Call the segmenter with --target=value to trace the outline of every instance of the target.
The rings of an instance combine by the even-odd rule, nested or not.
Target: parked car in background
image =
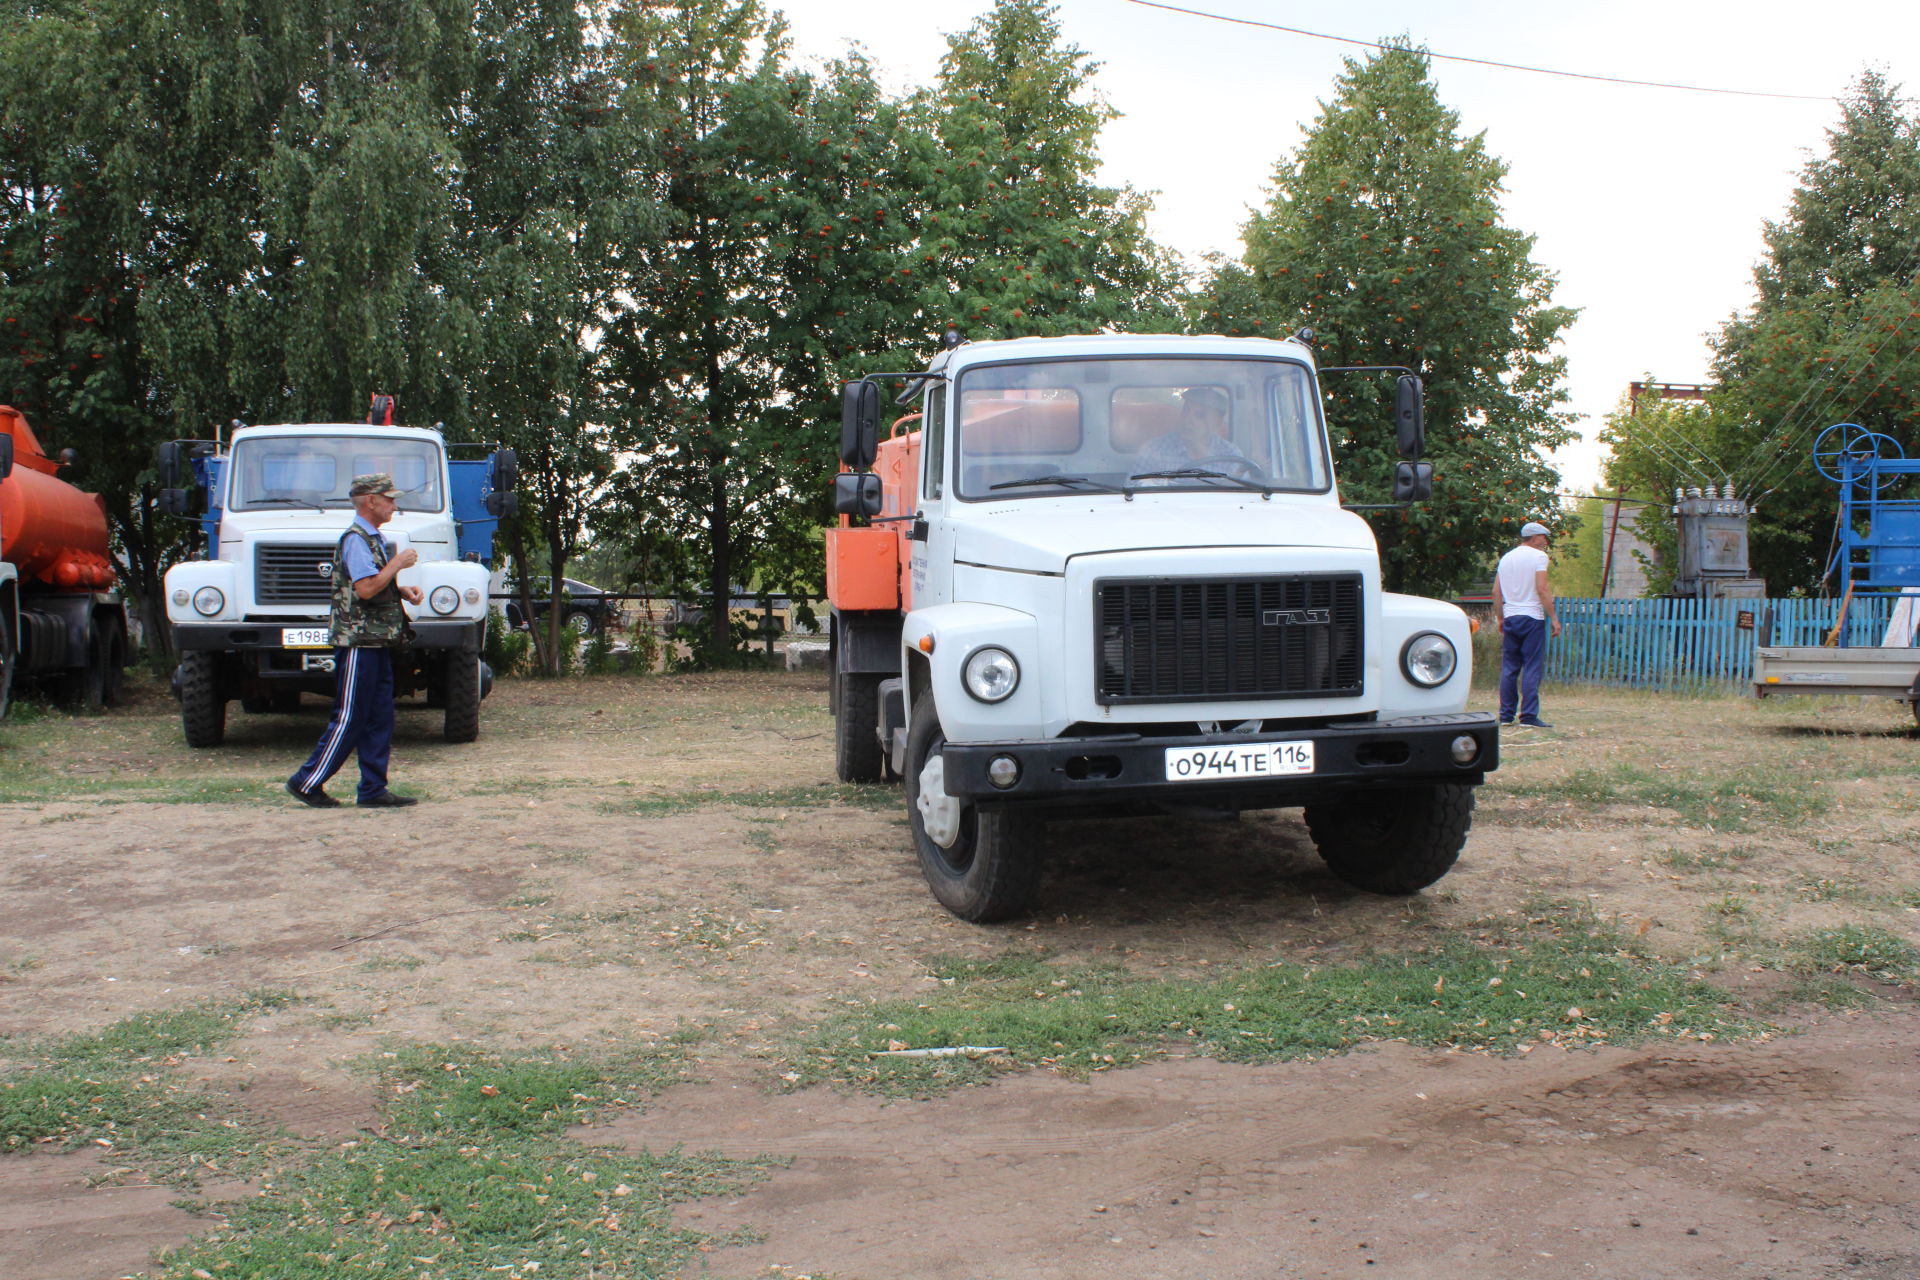
[[[562,579],[561,614],[564,626],[583,637],[619,621],[620,602],[601,588],[574,579]],[[531,608],[535,620],[546,619],[554,605],[551,579],[543,578],[531,584]],[[519,585],[509,580],[502,589],[509,598],[502,603],[508,626],[521,630],[525,625],[521,610]]]
[[[765,639],[770,631],[775,638],[795,629],[794,602],[786,595],[773,595],[765,599],[745,592],[745,588],[736,588],[729,601],[729,612],[731,620],[745,625],[750,640]],[[697,630],[706,626],[707,612],[703,602],[676,601],[668,611],[667,620],[669,627]]]

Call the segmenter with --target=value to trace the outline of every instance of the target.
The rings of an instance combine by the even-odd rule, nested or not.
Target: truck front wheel
[[[882,751],[878,735],[879,689],[882,677],[878,675],[835,672],[832,677],[834,695],[836,774],[843,783],[873,783],[883,780]]]
[[[478,737],[481,699],[481,661],[477,652],[463,649],[449,652],[445,661],[444,740],[450,743],[464,743],[473,741]]]
[[[1455,865],[1471,823],[1475,789],[1464,785],[1434,784],[1359,792],[1338,802],[1306,806],[1304,816],[1319,854],[1336,877],[1357,888],[1380,894],[1399,895],[1413,894],[1443,878]]]
[[[1003,920],[1026,913],[1035,898],[1043,859],[1044,822],[1041,818],[1004,811],[982,812],[978,807],[947,792],[944,785],[943,734],[931,698],[923,697],[914,706],[906,744],[905,787],[909,822],[922,871],[936,899],[956,916],[979,924]]]
[[[219,746],[223,740],[226,720],[226,698],[221,686],[217,654],[210,651],[189,651],[182,655],[180,666],[180,692],[183,729],[187,744],[195,749]]]

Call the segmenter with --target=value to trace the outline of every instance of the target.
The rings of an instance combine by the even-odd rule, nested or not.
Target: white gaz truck
[[[1314,359],[1306,332],[1288,340],[1134,334],[948,343],[926,370],[870,376],[844,389],[837,527],[826,533],[837,773],[850,782],[901,776],[917,859],[937,900],[966,920],[997,920],[1027,910],[1035,895],[1047,817],[1238,811],[1300,805],[1317,849],[1336,876],[1372,892],[1415,893],[1453,867],[1469,827],[1474,789],[1499,762],[1495,717],[1467,711],[1470,622],[1453,604],[1383,591],[1376,543],[1367,522],[1342,505],[1333,473]],[[1397,503],[1422,500],[1430,488],[1418,377],[1392,369],[1339,370],[1343,376],[1396,374]],[[882,384],[916,409],[879,440]]]
[[[403,492],[383,534],[400,549],[413,548],[419,563],[399,574],[399,584],[422,588],[422,603],[406,606],[414,638],[395,656],[396,695],[424,694],[428,706],[444,711],[444,738],[451,743],[474,740],[491,676],[482,659],[492,535],[499,519],[515,510],[513,451],[497,448],[478,460],[452,461],[440,430],[393,425],[390,400],[377,396],[371,422],[234,426],[227,440],[169,442],[158,450],[162,511],[198,517],[205,557],[177,563],[165,575],[166,604],[180,663],[173,675],[186,741],[193,748],[217,747],[224,739],[228,703],[236,698],[247,712],[291,711],[304,693],[333,696],[333,654],[329,640],[332,560],[354,511],[347,490],[354,476],[386,471]]]

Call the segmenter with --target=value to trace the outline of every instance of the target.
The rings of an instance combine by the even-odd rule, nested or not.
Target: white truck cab
[[[1038,879],[1041,825],[1047,816],[1304,807],[1317,845],[1335,874],[1370,890],[1412,893],[1446,874],[1465,839],[1475,787],[1498,762],[1494,717],[1466,712],[1471,628],[1457,606],[1384,591],[1370,526],[1338,500],[1311,351],[1305,342],[1151,334],[953,343],[923,372],[874,376],[847,388],[836,499],[843,527],[827,531],[838,767],[847,781],[902,775],[917,852],[935,897],[965,919],[998,919],[1026,909]],[[919,411],[877,440],[879,382],[899,378]],[[1417,456],[1421,442],[1418,380],[1406,375],[1397,394],[1403,454]],[[1401,462],[1396,497],[1424,498],[1431,469]]]
[[[205,558],[174,564],[164,577],[168,616],[182,661],[174,676],[188,745],[207,748],[223,741],[227,702],[237,697],[247,711],[291,710],[304,692],[333,695],[333,652],[329,638],[332,565],[337,547],[355,513],[347,490],[354,476],[385,471],[402,491],[394,517],[380,532],[399,549],[413,548],[419,563],[397,575],[398,584],[422,589],[422,603],[406,606],[414,638],[395,658],[396,693],[425,692],[429,706],[445,708],[444,738],[460,743],[477,737],[480,705],[492,682],[480,655],[487,612],[491,534],[500,516],[513,510],[514,460],[508,449],[476,462],[451,461],[439,431],[386,424],[236,425],[228,441],[177,441],[161,447],[162,510],[188,515],[194,489],[204,494]]]

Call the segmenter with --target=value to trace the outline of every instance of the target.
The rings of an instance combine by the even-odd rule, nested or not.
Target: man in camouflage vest
[[[396,585],[395,576],[418,561],[412,548],[396,552],[378,529],[392,519],[401,492],[386,472],[354,477],[349,490],[357,515],[337,546],[332,572],[331,641],[334,647],[336,698],[332,717],[313,753],[285,785],[290,795],[315,808],[336,807],[340,802],[326,793],[324,783],[343,765],[349,753],[357,753],[361,774],[356,803],[363,807],[400,807],[415,804],[415,799],[394,794],[386,785],[396,698],[391,649],[405,643],[411,634],[402,602],[419,604],[421,588]]]

